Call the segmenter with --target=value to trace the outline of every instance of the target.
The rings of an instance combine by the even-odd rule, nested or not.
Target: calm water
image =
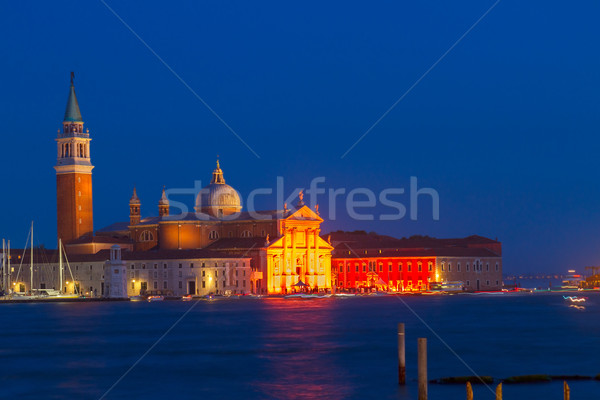
[[[471,375],[470,371],[395,296],[316,300],[252,299],[199,302],[181,321],[108,395],[107,399],[197,399],[202,398],[301,399],[367,398],[416,399],[416,337],[429,337],[429,377]],[[164,301],[157,303],[0,304],[0,398],[41,399],[99,399],[193,303]],[[597,375],[600,371],[600,295],[591,293],[584,310],[569,307],[559,294],[491,295],[466,295],[443,297],[414,296],[401,298],[479,374],[497,377],[531,373]],[[505,386],[505,399],[562,399],[561,383]],[[406,322],[408,387],[399,389],[397,383],[396,322]],[[600,399],[600,381],[571,383],[573,399]],[[464,386],[429,385],[430,399],[464,399]],[[494,399],[486,387],[476,386],[475,399]]]

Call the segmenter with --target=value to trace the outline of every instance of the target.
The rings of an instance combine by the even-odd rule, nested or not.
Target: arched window
[[[209,232],[209,239],[211,240],[215,240],[219,238],[218,232],[214,230]]]
[[[241,237],[245,238],[249,238],[252,237],[252,232],[251,232],[247,230],[246,230],[241,233]]]
[[[140,241],[143,242],[147,242],[152,241],[154,240],[152,232],[145,230],[147,231],[143,231],[140,235]]]

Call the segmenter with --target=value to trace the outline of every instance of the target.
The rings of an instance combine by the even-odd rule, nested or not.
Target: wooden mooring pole
[[[495,391],[496,396],[496,400],[502,400],[502,383],[499,383],[496,388],[496,393]]]
[[[563,385],[564,393],[564,400],[570,400],[570,390],[569,386],[565,380]]]
[[[398,373],[399,385],[406,385],[406,372],[405,349],[405,323],[399,323],[398,326]]]
[[[418,338],[418,400],[427,400],[428,395],[427,392],[428,388],[427,373],[427,338]]]
[[[466,385],[466,396],[467,400],[473,400],[473,393],[472,386],[470,382],[467,382]]]

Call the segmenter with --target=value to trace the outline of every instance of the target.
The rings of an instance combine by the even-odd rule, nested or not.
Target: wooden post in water
[[[418,338],[418,400],[427,400],[428,395],[427,394],[428,385],[427,378],[427,338]]]
[[[406,375],[405,352],[405,323],[399,323],[397,332],[398,336],[398,373],[399,385],[406,385]]]
[[[565,380],[563,385],[564,393],[564,400],[570,400],[570,390],[569,386]]]
[[[470,382],[467,382],[466,386],[467,400],[473,400],[473,393],[472,386]]]
[[[500,383],[497,385],[496,392],[496,400],[502,400],[502,383]]]

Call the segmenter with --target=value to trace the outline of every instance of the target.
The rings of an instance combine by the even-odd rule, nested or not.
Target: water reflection
[[[296,300],[283,299],[266,302],[264,325],[264,352],[259,356],[266,361],[266,374],[269,378],[254,383],[262,397],[288,399],[306,399],[341,398],[350,396],[351,389],[347,381],[347,373],[333,355],[339,345],[332,340],[338,336],[340,327],[332,322],[333,302],[327,299],[305,300]]]

